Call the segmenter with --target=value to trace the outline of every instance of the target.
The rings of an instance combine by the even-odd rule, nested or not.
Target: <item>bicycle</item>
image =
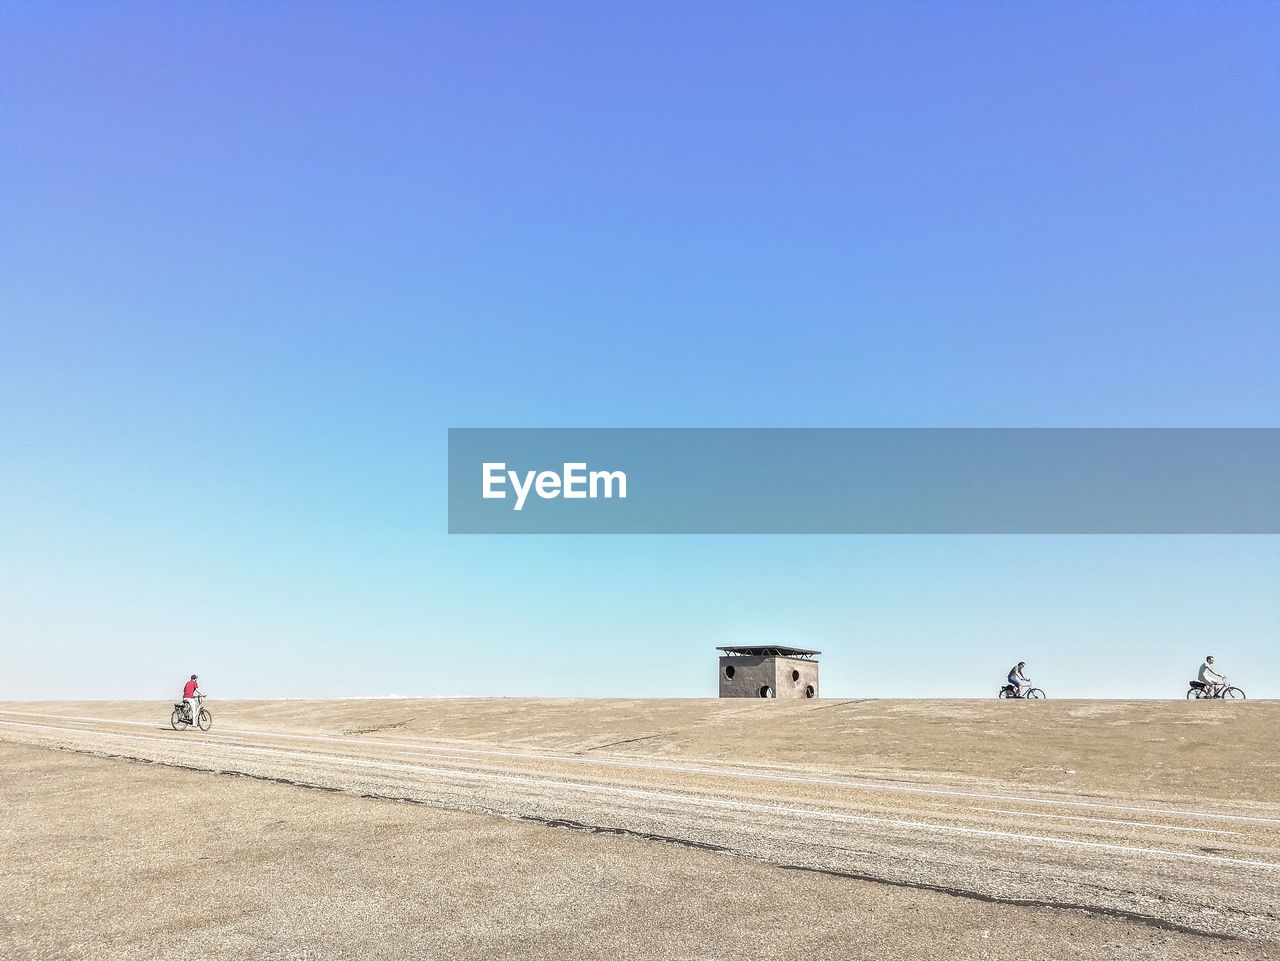
[[[171,725],[174,730],[181,730],[193,726],[193,722],[188,705],[184,702],[175,702],[171,717]],[[198,715],[194,722],[202,731],[209,731],[212,725],[212,714],[203,705],[206,695],[197,693],[196,700],[199,705]]]
[[[1042,689],[1034,687],[1028,687],[1024,689],[1015,688],[1013,684],[1007,684],[1001,688],[997,695],[999,699],[1045,699],[1046,696]]]
[[[1186,699],[1246,699],[1246,695],[1240,688],[1226,684],[1227,678],[1223,677],[1222,682],[1219,683],[1217,693],[1209,694],[1204,683],[1197,680],[1190,681],[1188,690],[1186,694]]]

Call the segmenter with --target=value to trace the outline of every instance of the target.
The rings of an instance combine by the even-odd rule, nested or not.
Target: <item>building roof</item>
[[[821,651],[784,646],[770,645],[764,646],[721,646],[716,648],[731,656],[773,656],[807,658],[819,655]]]

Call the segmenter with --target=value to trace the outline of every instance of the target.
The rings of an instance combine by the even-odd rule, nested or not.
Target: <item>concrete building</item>
[[[769,698],[816,698],[819,692],[818,663],[815,658],[821,651],[779,646],[729,646],[716,648],[723,653],[719,659],[719,696],[723,698],[734,697]]]

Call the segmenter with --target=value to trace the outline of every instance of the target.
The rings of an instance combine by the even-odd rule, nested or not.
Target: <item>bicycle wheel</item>
[[[1040,688],[1030,688],[1024,696],[1026,699],[1045,699],[1045,694]]]
[[[1187,691],[1186,698],[1189,699],[1200,699],[1203,695],[1202,690],[1200,689],[1192,688]]]
[[[1245,699],[1246,697],[1245,693],[1240,689],[1233,686],[1229,686],[1223,690],[1221,697],[1225,699]]]
[[[997,695],[999,699],[1006,699],[1010,696],[1007,688],[1001,688]]]
[[[171,725],[174,730],[180,730],[189,723],[181,712],[175,708],[171,714]]]
[[[212,725],[212,715],[208,710],[202,708],[199,715],[198,722],[199,728],[203,731],[208,731]]]

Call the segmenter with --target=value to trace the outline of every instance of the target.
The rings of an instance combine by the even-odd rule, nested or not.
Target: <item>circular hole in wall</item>
[[[799,681],[800,677],[800,671],[792,669],[791,675],[793,682]]]
[[[813,685],[807,685],[805,689],[805,694],[806,698],[814,698],[816,695],[816,691]]]
[[[728,678],[733,678],[736,672],[734,666],[730,665],[725,667],[725,676]]]
[[[766,685],[761,687],[760,692],[760,698],[774,698],[774,691],[772,687]]]

